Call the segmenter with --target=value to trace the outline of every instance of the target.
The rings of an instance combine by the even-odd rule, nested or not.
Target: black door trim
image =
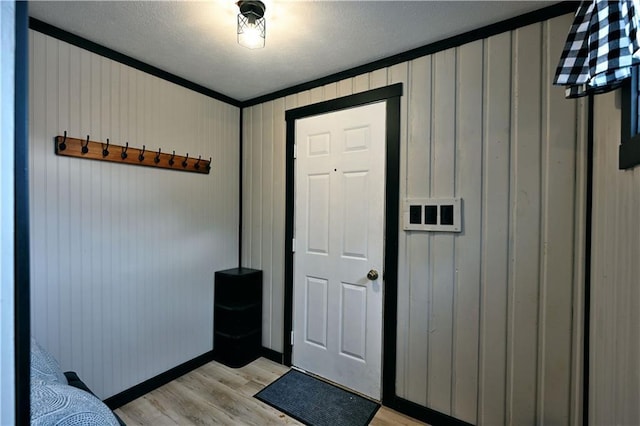
[[[400,154],[400,99],[403,89],[402,82],[393,85],[286,111],[286,165],[285,270],[284,307],[284,364],[290,366],[292,362],[291,334],[293,318],[293,256],[292,247],[294,215],[294,162],[295,120],[311,116],[386,100],[386,136],[385,223],[384,284],[383,327],[382,397],[383,404],[395,400],[397,316],[397,284],[398,254]]]

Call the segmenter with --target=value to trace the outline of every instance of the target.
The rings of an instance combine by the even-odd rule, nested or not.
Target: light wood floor
[[[213,361],[171,382],[116,410],[117,413],[128,426],[143,425],[210,425],[215,424],[238,425],[265,425],[278,424],[297,425],[302,424],[297,421],[254,398],[253,395],[289,370],[284,366],[263,358],[259,359],[239,369],[232,369]],[[371,423],[375,426],[398,425],[423,425],[425,424],[382,406]]]

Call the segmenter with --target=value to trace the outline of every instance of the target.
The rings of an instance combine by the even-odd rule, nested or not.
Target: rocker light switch
[[[441,205],[440,208],[440,224],[443,225],[453,225],[454,223],[454,219],[453,215],[454,213],[454,209],[453,205]]]
[[[422,222],[422,206],[420,205],[411,205],[409,209],[409,223],[412,224],[421,224]]]
[[[425,221],[424,223],[428,225],[437,225],[437,218],[438,206],[436,205],[426,205],[425,208]]]

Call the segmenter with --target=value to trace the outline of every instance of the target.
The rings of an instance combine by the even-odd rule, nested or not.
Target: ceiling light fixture
[[[262,48],[265,46],[266,23],[264,16],[266,7],[262,1],[256,0],[241,0],[237,2],[240,12],[237,17],[237,40],[240,45],[251,49]]]

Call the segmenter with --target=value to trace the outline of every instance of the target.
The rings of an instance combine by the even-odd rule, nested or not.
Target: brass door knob
[[[378,279],[379,275],[377,271],[374,269],[372,269],[368,272],[367,277],[368,279],[373,281]]]

